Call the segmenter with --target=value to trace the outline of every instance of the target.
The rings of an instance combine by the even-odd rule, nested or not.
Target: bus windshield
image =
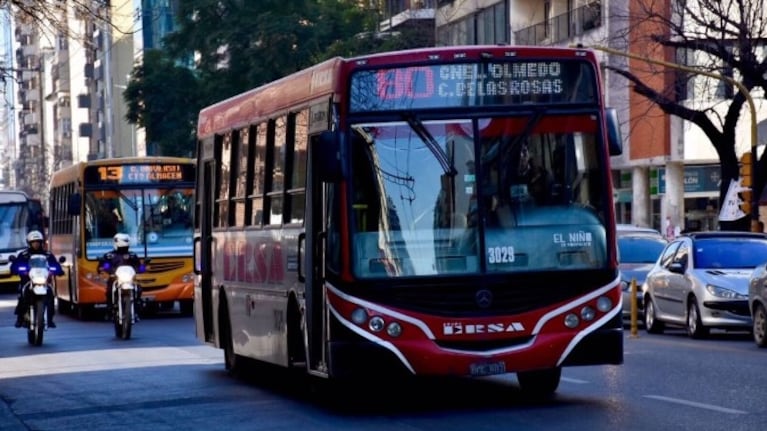
[[[26,235],[30,216],[28,208],[28,203],[23,202],[8,203],[0,204],[0,251],[16,251],[26,247]]]
[[[601,170],[603,162],[597,116],[589,114],[557,115],[539,111],[516,116],[428,121],[398,121],[354,124],[351,129],[352,177],[351,185],[354,270],[357,276],[374,278],[452,274],[546,271],[604,268],[608,263],[605,225],[610,209],[605,198],[608,182]]]
[[[142,256],[145,249],[148,257],[192,256],[192,232],[193,190],[189,188],[146,188],[144,189],[86,191],[85,203],[86,255],[88,259],[96,259],[104,253],[113,249],[112,239],[115,233],[128,233],[131,237],[131,250]]]

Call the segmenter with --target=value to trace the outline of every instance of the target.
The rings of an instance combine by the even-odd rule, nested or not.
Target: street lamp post
[[[755,105],[752,96],[746,87],[741,83],[728,76],[710,72],[679,64],[660,60],[653,59],[603,46],[597,45],[585,47],[611,54],[626,57],[691,73],[705,76],[724,81],[736,87],[746,99],[748,104],[751,117],[751,169],[752,173],[756,172],[756,166],[758,138],[757,127],[757,119]],[[759,198],[755,190],[751,194],[751,205],[750,209],[751,227],[751,231],[756,232],[761,231],[759,227],[758,208],[758,202]]]

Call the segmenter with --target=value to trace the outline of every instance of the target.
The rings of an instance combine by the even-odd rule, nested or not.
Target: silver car
[[[749,331],[753,326],[748,304],[748,292],[749,278],[757,265],[763,263],[767,254],[767,234],[760,233],[715,231],[690,233],[678,237],[667,245],[658,261],[648,274],[642,290],[645,307],[644,317],[646,330],[651,333],[661,333],[666,325],[683,326],[691,338],[704,338],[711,328]]]
[[[642,320],[643,305],[641,287],[645,280],[647,273],[651,270],[667,243],[666,239],[656,229],[639,227],[620,223],[617,227],[618,259],[623,295],[623,315],[624,323],[630,324],[631,314],[631,282],[635,281],[637,288],[636,299],[638,320]]]
[[[753,338],[758,347],[767,347],[767,263],[764,262],[756,267],[749,280],[749,292],[748,297],[751,314],[753,321]],[[767,256],[762,259],[767,259]]]

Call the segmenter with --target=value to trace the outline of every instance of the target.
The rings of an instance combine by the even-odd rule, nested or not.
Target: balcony
[[[582,6],[560,15],[554,17],[546,21],[538,23],[514,32],[514,40],[516,45],[550,45],[559,44],[573,38],[584,34],[587,32],[602,26],[602,15],[601,2],[595,2],[588,5]]]
[[[398,31],[406,28],[419,27],[424,25],[433,27],[435,15],[435,0],[414,0],[409,7],[405,4],[405,8],[398,9],[390,5],[391,10],[384,10],[384,19],[380,22],[379,29],[380,32],[387,32]]]

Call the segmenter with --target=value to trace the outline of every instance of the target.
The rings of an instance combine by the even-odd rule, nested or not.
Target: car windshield
[[[723,239],[698,239],[694,244],[694,258],[695,268],[700,269],[752,269],[761,264],[767,259],[767,241],[758,239],[731,238]]]
[[[619,258],[619,263],[655,263],[666,244],[666,241],[658,237],[644,236],[627,236],[618,238]]]

